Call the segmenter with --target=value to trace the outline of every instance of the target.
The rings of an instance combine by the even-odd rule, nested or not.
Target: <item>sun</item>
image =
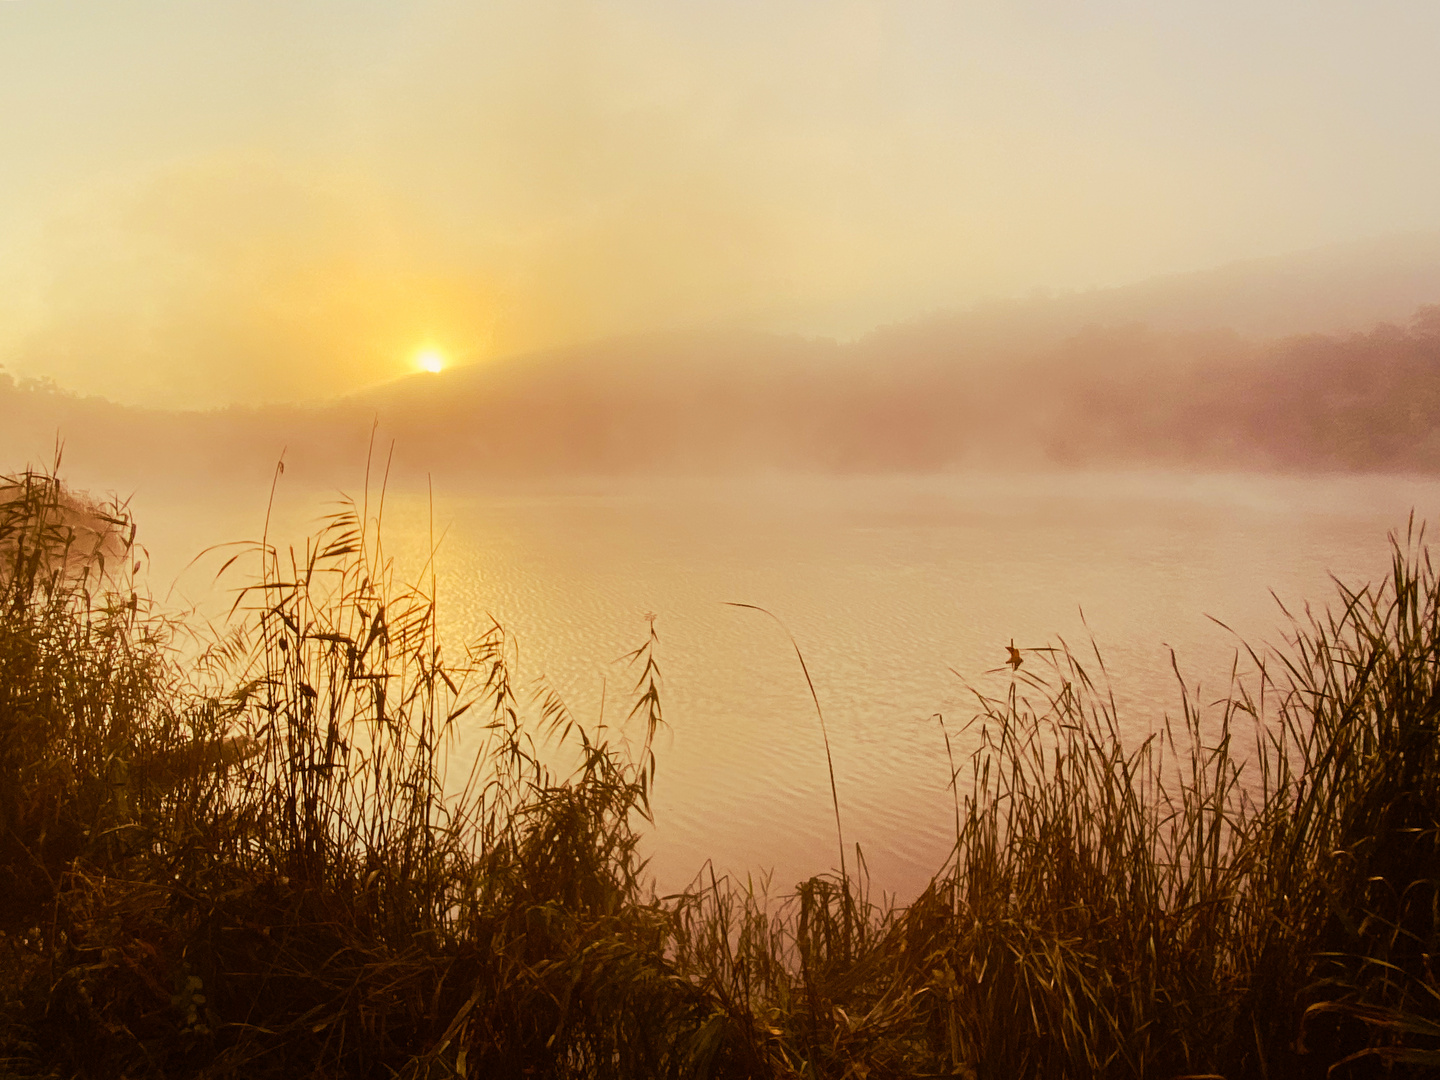
[[[433,374],[441,372],[446,365],[445,358],[441,352],[433,348],[424,348],[417,352],[415,359],[415,365],[419,370]]]

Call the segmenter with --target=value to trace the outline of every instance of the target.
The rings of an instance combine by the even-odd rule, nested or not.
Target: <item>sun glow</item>
[[[415,357],[415,365],[419,370],[433,374],[441,372],[446,365],[445,357],[438,350],[431,348],[419,350]]]

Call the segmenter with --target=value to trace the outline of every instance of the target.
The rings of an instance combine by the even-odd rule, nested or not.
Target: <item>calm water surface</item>
[[[718,872],[774,871],[776,888],[836,865],[834,821],[820,731],[802,671],[784,631],[766,617],[725,602],[763,605],[783,621],[804,653],[829,730],[847,845],[861,844],[875,884],[906,898],[917,892],[949,852],[954,820],[938,712],[954,734],[974,712],[969,684],[997,695],[1006,687],[1005,644],[1027,648],[1065,642],[1088,653],[1092,637],[1104,658],[1127,734],[1143,736],[1180,702],[1170,649],[1186,682],[1207,700],[1223,693],[1239,639],[1279,645],[1286,623],[1278,605],[1328,604],[1336,591],[1330,575],[1353,585],[1382,575],[1388,562],[1387,530],[1403,529],[1412,506],[1420,517],[1440,511],[1440,483],[1399,478],[1298,478],[1176,475],[1147,473],[816,480],[570,482],[481,494],[436,496],[442,628],[451,640],[481,632],[493,615],[519,640],[522,677],[545,677],[582,719],[620,722],[633,678],[615,660],[645,640],[648,612],[657,617],[666,719],[647,851],[660,890],[680,888],[711,858]],[[254,521],[195,505],[136,499],[159,575],[172,574],[203,544],[259,531]],[[429,534],[427,500],[391,494],[386,511],[390,545],[402,565],[416,566]],[[319,500],[290,492],[276,528],[298,529],[320,512]],[[181,593],[200,589],[194,569],[181,578]]]

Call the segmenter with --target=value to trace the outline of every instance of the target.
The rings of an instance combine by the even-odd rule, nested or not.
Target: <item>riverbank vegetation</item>
[[[945,717],[937,753],[974,745],[955,762],[955,847],[925,893],[904,909],[873,902],[858,857],[775,898],[705,873],[680,896],[654,897],[635,847],[664,768],[651,749],[663,716],[654,631],[631,656],[633,710],[623,728],[587,724],[553,694],[521,692],[502,627],[458,648],[436,635],[434,585],[398,583],[384,554],[377,508],[362,500],[336,511],[303,550],[281,551],[264,540],[235,553],[247,571],[227,624],[205,630],[202,649],[178,647],[201,630],[169,620],[143,593],[127,511],[74,496],[47,472],[0,478],[0,1073],[18,1076],[1292,1077],[1418,1075],[1440,1069],[1440,740],[1440,585],[1420,529],[1397,538],[1391,576],[1297,621],[1287,654],[1247,656],[1256,671],[1219,704],[1188,702],[1140,746],[1124,743],[1098,658],[1035,652],[1000,698],[977,695],[973,716]]]

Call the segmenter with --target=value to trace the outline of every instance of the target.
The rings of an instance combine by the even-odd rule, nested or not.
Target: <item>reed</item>
[[[1440,588],[1420,528],[1396,538],[1390,576],[1296,619],[1283,653],[1244,652],[1224,701],[1203,707],[1190,696],[1141,743],[1126,742],[1099,655],[1043,650],[997,694],[976,689],[963,743],[942,716],[937,747],[951,756],[956,844],[924,894],[904,908],[872,901],[862,852],[840,845],[841,869],[786,890],[704,874],[679,896],[654,897],[637,850],[657,772],[653,738],[664,722],[655,625],[629,659],[634,703],[625,726],[583,723],[554,692],[521,693],[512,642],[499,626],[457,651],[438,635],[432,572],[402,584],[382,546],[383,496],[339,505],[301,549],[242,545],[225,575],[240,574],[232,616],[195,662],[180,662],[179,632],[140,591],[128,513],[69,493],[49,470],[0,479],[0,833],[0,1071],[19,1076],[84,1076],[1249,1077],[1419,1075],[1440,1065],[1440,988],[1433,968],[1440,903]]]

